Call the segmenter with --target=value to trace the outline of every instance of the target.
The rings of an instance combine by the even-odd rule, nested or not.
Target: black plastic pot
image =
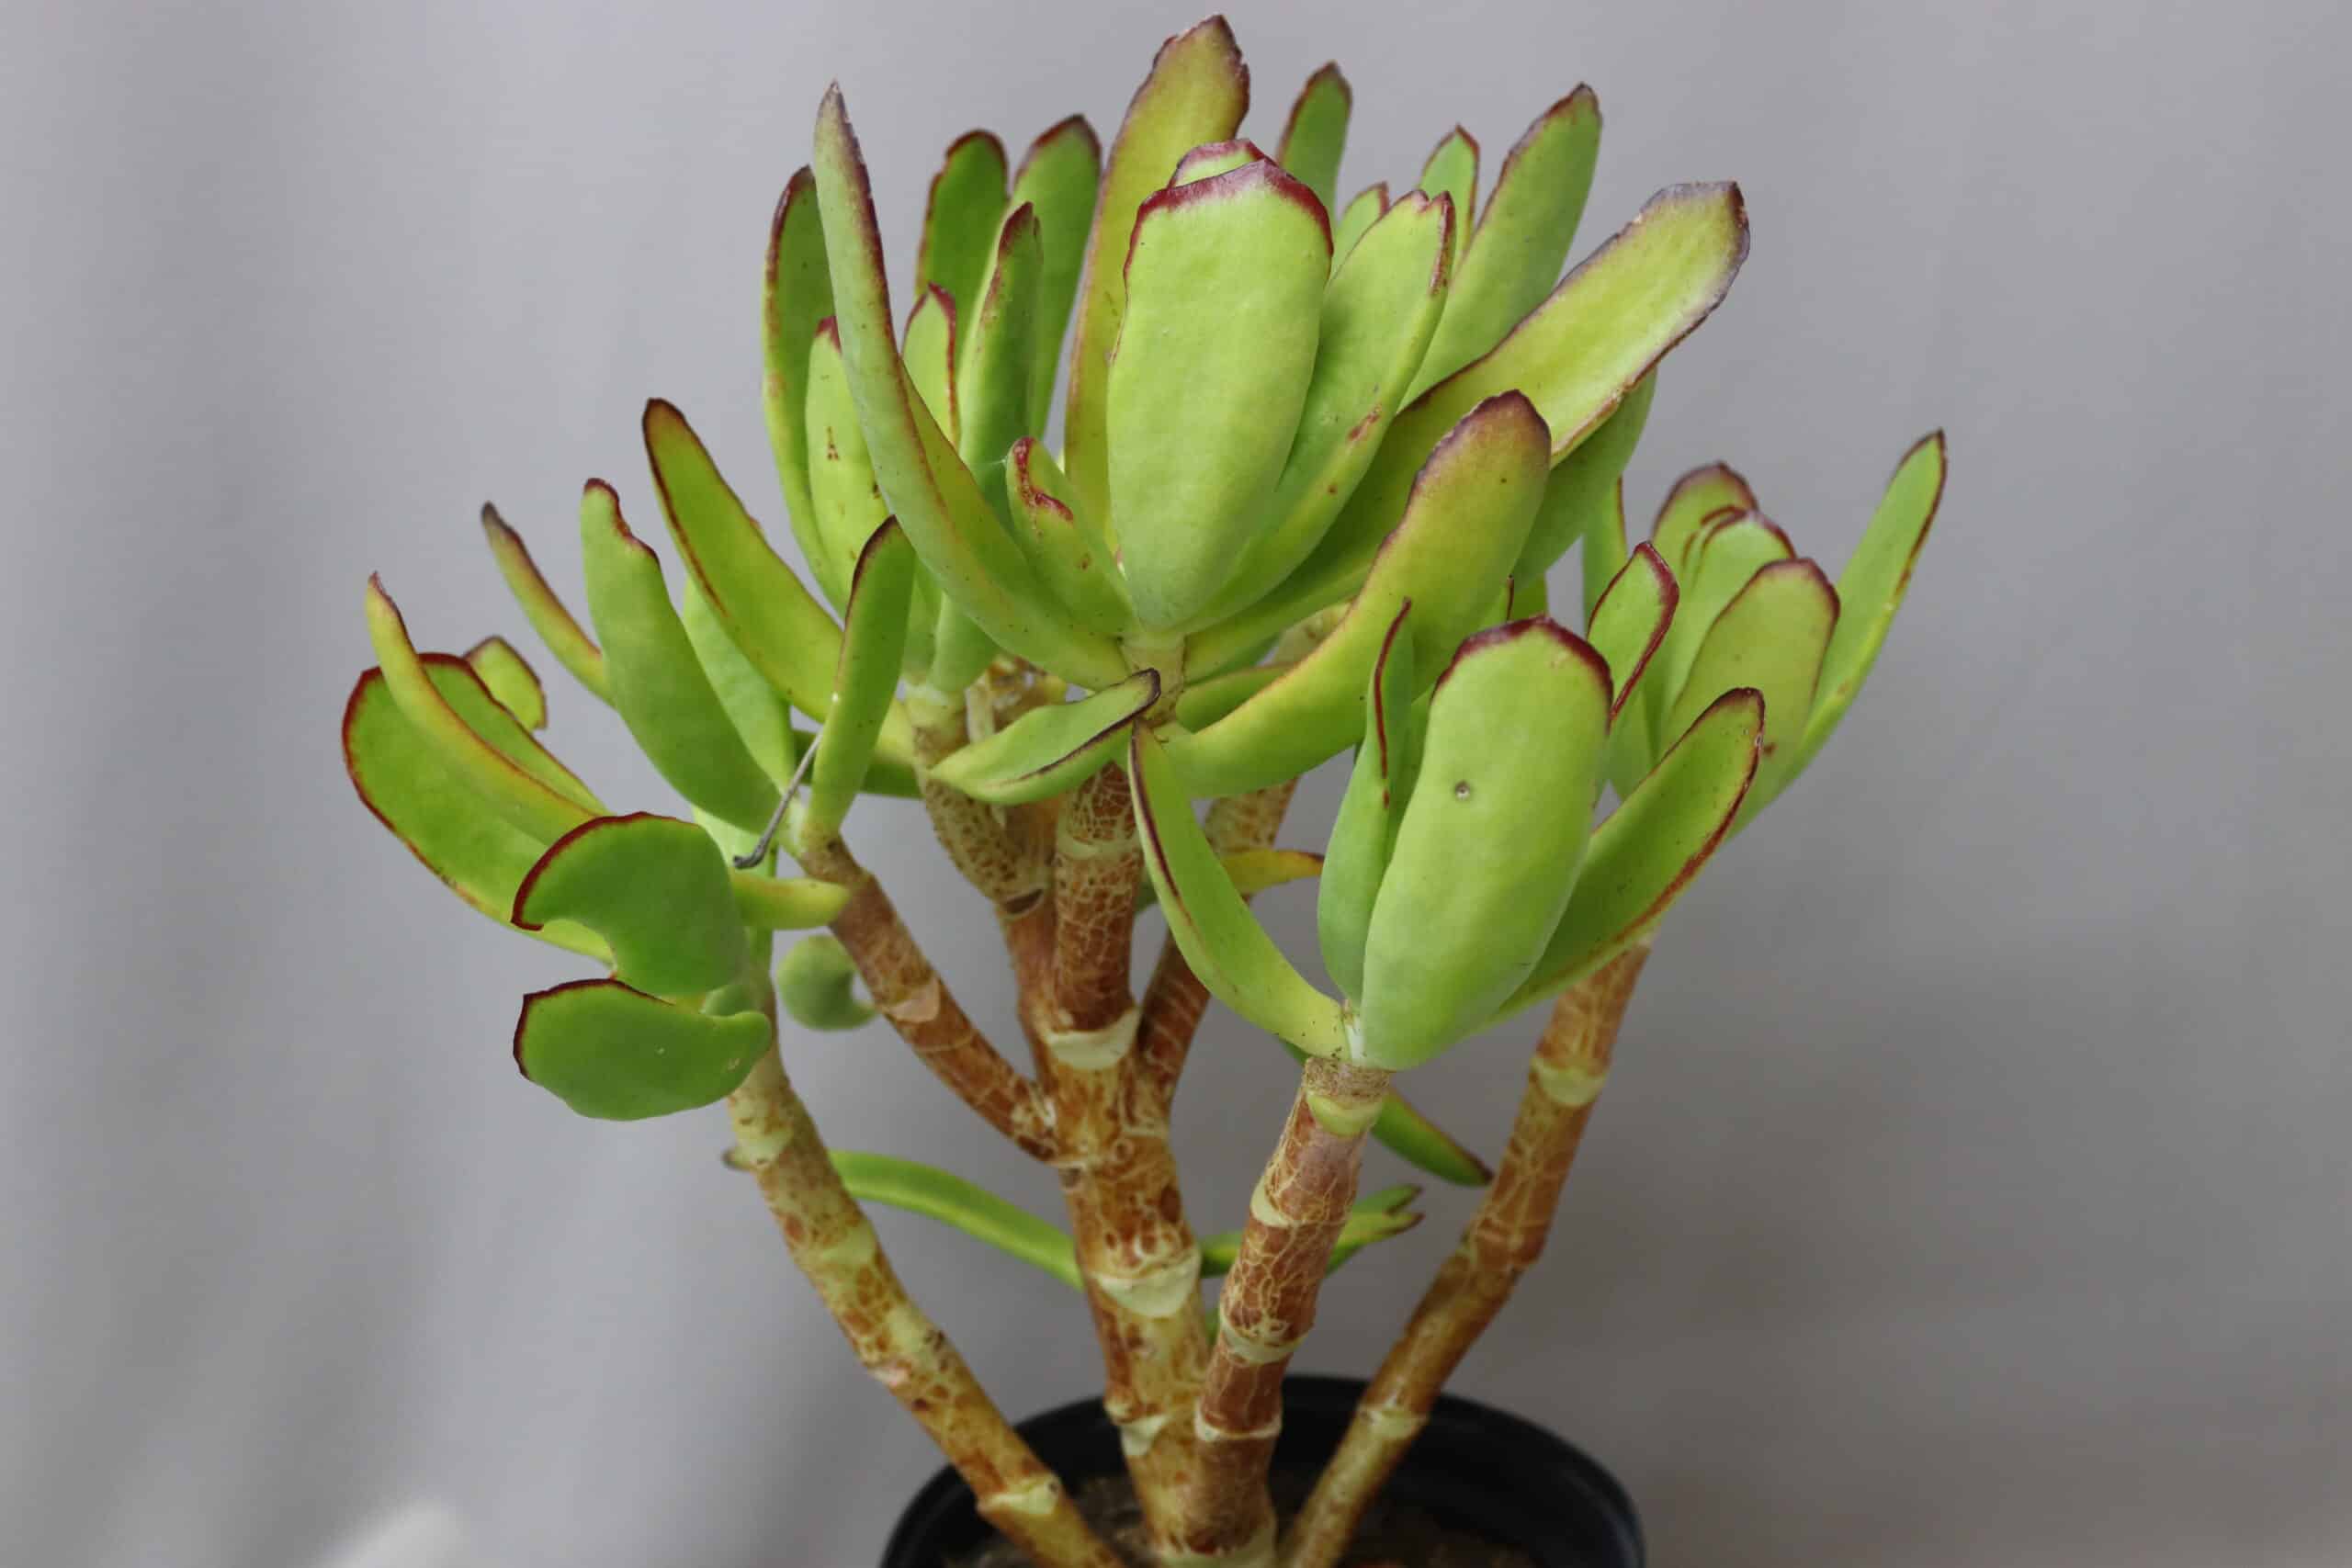
[[[1441,1523],[1521,1549],[1543,1568],[1642,1568],[1645,1556],[1635,1510],[1621,1484],[1594,1460],[1541,1427],[1468,1399],[1443,1395],[1426,1427],[1388,1484],[1389,1495],[1434,1515]],[[912,1499],[885,1547],[879,1568],[939,1568],[944,1557],[976,1548],[990,1537],[967,1486],[944,1467]],[[1287,1381],[1284,1417],[1275,1461],[1277,1471],[1317,1469],[1335,1449],[1363,1387],[1362,1380],[1303,1375]],[[1043,1460],[1076,1491],[1086,1479],[1116,1472],[1121,1468],[1117,1432],[1096,1401],[1088,1400],[1058,1407],[1023,1422],[1019,1429]]]

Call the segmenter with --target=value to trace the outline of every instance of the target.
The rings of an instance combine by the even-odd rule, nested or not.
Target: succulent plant
[[[1250,83],[1229,29],[1216,18],[1168,40],[1105,153],[1080,118],[1041,134],[1016,167],[986,132],[956,141],[929,188],[910,310],[893,306],[867,174],[838,87],[775,213],[763,280],[763,406],[796,571],[672,403],[650,402],[641,430],[675,571],[630,527],[614,487],[591,480],[579,509],[589,626],[573,617],[494,510],[483,530],[525,617],[561,665],[619,716],[686,812],[613,809],[540,743],[550,705],[528,662],[497,637],[460,656],[420,651],[379,583],[366,598],[376,663],[354,687],[342,730],[352,781],[374,815],[471,906],[603,971],[526,998],[513,1039],[522,1074],[582,1114],[622,1121],[728,1104],[734,1166],[754,1176],[795,1258],[862,1358],[969,1479],[983,1514],[1042,1565],[1114,1562],[889,1268],[862,1205],[914,1209],[1083,1292],[1104,1353],[1106,1394],[1160,1562],[1273,1562],[1267,1478],[1285,1369],[1333,1267],[1416,1223],[1415,1187],[1356,1192],[1368,1139],[1447,1182],[1489,1189],[1284,1549],[1292,1564],[1330,1563],[1448,1374],[1538,1249],[1657,925],[1710,856],[1812,761],[1869,672],[1941,493],[1941,438],[1916,446],[1835,588],[1719,465],[1676,484],[1647,542],[1627,551],[1621,479],[1647,420],[1658,362],[1723,299],[1747,246],[1736,186],[1670,186],[1563,276],[1599,148],[1598,101],[1581,86],[1536,118],[1478,205],[1478,144],[1450,133],[1408,192],[1335,198],[1351,93],[1333,66],[1306,83],[1270,153],[1240,135]],[[1069,1230],[947,1172],[892,1155],[827,1150],[784,1071],[791,1030],[857,1030],[880,1018],[984,1121],[1059,1175]],[[1211,995],[1300,1058],[1299,1087],[1240,1233],[1198,1239],[1185,1218],[1167,1113]],[[862,800],[915,800],[1001,929],[1036,1070],[1020,1070],[964,1011],[842,833]],[[1518,1010],[1555,998],[1511,1144],[1493,1170],[1402,1100],[1392,1083]],[[1336,996],[1302,975],[1249,908],[1257,892],[1317,875],[1317,934]],[[1272,844],[1298,777],[1353,746],[1348,789],[1324,854]],[[1156,903],[1170,933],[1142,998],[1127,980],[1136,911]],[[1575,628],[1551,616],[1545,572],[1579,544],[1584,586]],[[1060,445],[1046,444],[1066,339]]]

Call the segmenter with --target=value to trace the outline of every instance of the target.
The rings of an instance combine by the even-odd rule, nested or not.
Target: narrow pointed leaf
[[[637,989],[656,996],[698,996],[741,978],[752,955],[731,891],[726,860],[709,836],[689,821],[641,813],[594,819],[555,841],[532,867],[516,891],[510,919],[519,929],[537,930],[551,920],[569,919],[597,932],[612,950],[616,977]]]
[[[1412,607],[1408,599],[1391,623],[1368,682],[1364,729],[1329,840],[1317,903],[1317,937],[1326,968],[1347,997],[1361,998],[1364,987],[1365,946],[1379,890],[1419,767],[1420,736],[1414,704],[1418,692],[1410,637],[1402,636]]]
[[[1334,227],[1333,251],[1335,266],[1345,260],[1362,237],[1385,212],[1389,205],[1386,182],[1376,182],[1353,197],[1340,214]]]
[[[996,241],[990,270],[980,300],[967,317],[971,324],[956,354],[959,452],[977,473],[985,473],[987,465],[1001,464],[1013,445],[1027,434],[1028,401],[1041,322],[1043,256],[1036,214],[1025,204],[1008,213]]]
[[[1135,628],[1136,619],[1107,536],[1099,519],[1080,515],[1068,499],[1071,489],[1041,444],[1026,437],[1012,447],[1007,465],[1008,497],[1015,533],[1038,576],[1062,607],[1082,626],[1107,636],[1124,636]]]
[[[344,714],[341,739],[347,772],[363,804],[419,860],[467,904],[508,928],[515,891],[546,844],[487,807],[478,791],[402,714],[380,670],[369,670],[356,683]],[[609,950],[594,933],[564,921],[529,933],[558,946],[605,961]],[[443,692],[480,681],[469,666],[450,655],[424,655],[426,674]]]
[[[1487,355],[1431,388],[1396,418],[1370,469],[1302,574],[1311,574],[1321,604],[1351,593],[1399,511],[1423,457],[1469,407],[1506,389],[1519,389],[1532,400],[1549,429],[1555,463],[1582,444],[1660,358],[1698,326],[1724,297],[1746,255],[1747,229],[1737,188],[1728,184],[1672,186],[1654,197],[1635,220],[1572,270],[1546,299]]]
[[[1117,757],[1127,732],[1158,701],[1161,684],[1156,671],[1145,669],[1120,682],[1075,702],[1050,705],[1032,710],[996,733],[957,750],[932,768],[932,777],[965,794],[995,805],[1012,805],[1049,798],[1072,787]]]
[[[1217,722],[1289,671],[1291,662],[1247,666],[1188,683],[1174,705],[1175,723],[1186,730],[1199,730]]]
[[[745,925],[757,931],[806,930],[831,923],[847,902],[850,891],[840,885],[805,877],[777,877],[760,871],[731,870],[729,882],[738,915]]]
[[[1264,523],[1267,493],[1283,469],[1315,369],[1319,303],[1329,276],[1329,236],[1326,213],[1305,187],[1270,163],[1258,162],[1155,195],[1138,213],[1126,268],[1127,296],[1119,349],[1109,374],[1105,414],[1109,453],[1110,526],[1114,530],[1130,601],[1146,627],[1174,626],[1205,604],[1234,569],[1238,553]]]
[[[1325,857],[1312,852],[1288,849],[1264,848],[1224,852],[1218,862],[1238,893],[1246,899],[1275,887],[1319,875]],[[1157,905],[1157,892],[1148,879],[1137,890],[1136,911]]]
[[[960,426],[960,412],[956,398],[957,315],[954,300],[945,289],[933,286],[923,292],[910,317],[904,336],[903,358],[910,378],[935,423],[951,445],[956,440]]]
[[[1409,395],[1417,395],[1489,350],[1551,291],[1562,270],[1591,185],[1602,127],[1598,102],[1590,87],[1580,85],[1537,118],[1506,156],[1485,209],[1472,229],[1472,209],[1462,207],[1459,220],[1469,232],[1445,318]]]
[[[738,1086],[770,1043],[772,1030],[766,1018],[755,1010],[714,1016],[671,1004],[615,980],[588,980],[560,986],[526,996],[514,1032],[514,1059],[526,1078],[553,1093],[579,1114],[605,1120],[639,1120],[700,1107],[722,1099]]]
[[[764,822],[778,799],[777,786],[748,751],[698,662],[668,594],[657,558],[628,527],[611,488],[594,481],[583,491],[581,516],[582,547],[592,617],[606,649],[616,708],[642,750],[667,782],[691,803],[738,827],[757,829]]]
[[[846,608],[851,570],[866,540],[888,514],[853,398],[835,321],[829,318],[819,324],[808,360],[808,383],[805,400],[811,505],[819,546],[810,559],[826,596],[837,608]],[[808,674],[795,665],[797,676],[804,681]]]
[[[1504,1014],[1554,995],[1585,977],[1634,943],[1647,938],[1728,834],[1755,773],[1765,716],[1763,700],[1750,689],[1724,694],[1681,736],[1657,767],[1594,832],[1574,892],[1532,974],[1500,1010]]]
[[[882,728],[893,706],[899,676],[916,561],[911,548],[894,521],[876,530],[860,556],[854,576],[831,708],[817,742],[802,829],[818,843],[834,837],[862,785]]]
[[[1917,443],[1900,463],[1859,545],[1838,581],[1840,617],[1825,659],[1819,689],[1797,753],[1777,787],[1783,788],[1817,754],[1851,705],[1876,658],[1907,589],[1912,570],[1939,510],[1946,472],[1946,442],[1940,430]]]
[[[1079,285],[1100,176],[1102,153],[1095,133],[1083,116],[1070,116],[1037,138],[1027,151],[1013,183],[1011,201],[1033,208],[1038,220],[1041,260],[1041,281],[1026,434],[1044,434],[1063,343]]]
[[[775,976],[777,997],[787,1015],[803,1027],[822,1032],[844,1032],[857,1028],[876,1017],[876,1010],[856,993],[860,976],[842,942],[830,931],[820,931],[796,942],[778,963]]]
[[[1335,62],[1322,66],[1310,76],[1292,107],[1282,138],[1278,156],[1283,167],[1309,187],[1327,209],[1332,207],[1352,105],[1352,89]]]
[[[790,528],[811,569],[830,594],[834,587],[821,563],[823,546],[811,510],[807,403],[809,355],[817,323],[833,313],[831,283],[811,170],[803,165],[791,175],[772,220],[763,280],[763,416]]]
[[[1622,477],[1643,434],[1653,400],[1657,378],[1655,371],[1639,381],[1588,440],[1555,465],[1544,500],[1518,566],[1518,575],[1532,580],[1543,577],[1570,547],[1616,519]]]
[[[1372,1128],[1373,1138],[1414,1167],[1453,1185],[1475,1188],[1489,1184],[1494,1173],[1475,1152],[1445,1132],[1392,1087],[1384,1101]],[[1284,1047],[1295,1059],[1304,1060],[1304,1054],[1285,1043]]]
[[[853,1197],[861,1202],[879,1203],[934,1219],[1043,1271],[1075,1290],[1084,1288],[1072,1241],[1063,1230],[972,1182],[934,1167],[891,1156],[847,1150],[831,1150],[829,1156]]]
[[[1126,303],[1125,263],[1138,209],[1162,186],[1182,156],[1193,147],[1232,138],[1249,107],[1249,74],[1225,18],[1214,17],[1166,40],[1128,107],[1110,150],[1085,254],[1071,363],[1064,459],[1082,508],[1100,517],[1110,515],[1107,427],[1108,379],[1114,348],[1120,339]]]
[[[481,525],[501,575],[535,633],[562,666],[594,695],[609,704],[611,699],[602,653],[539,572],[520,536],[506,524],[492,505],[485,503],[481,512]]]
[[[1429,711],[1419,782],[1403,815],[1367,933],[1358,1051],[1363,1061],[1396,1070],[1426,1061],[1477,1029],[1532,971],[1570,898],[1604,770],[1611,684],[1607,665],[1591,647],[1549,620],[1534,618],[1481,632],[1464,644],[1435,688]]]
[[[1434,673],[1493,602],[1519,552],[1544,490],[1548,444],[1544,423],[1525,398],[1513,392],[1474,409],[1430,455],[1404,508],[1405,513],[1337,628],[1303,659],[1223,719],[1194,734],[1170,739],[1170,760],[1194,795],[1238,794],[1296,776],[1351,744],[1363,731],[1365,683],[1393,620],[1408,596],[1413,603],[1414,670]],[[1196,640],[1196,653],[1214,660],[1223,638],[1249,647],[1261,629],[1246,624],[1264,612],[1257,610]]]
[[[1774,562],[1758,570],[1714,620],[1696,655],[1667,721],[1666,733],[1679,733],[1723,692],[1742,687],[1758,691],[1766,705],[1756,775],[1741,812],[1743,824],[1774,798],[1796,764],[1825,655],[1840,615],[1838,594],[1817,564],[1807,558]]]
[[[858,413],[885,498],[939,585],[998,645],[1079,684],[1109,685],[1127,672],[1115,645],[1068,624],[1038,585],[1018,547],[989,508],[977,481],[916,396],[892,337],[889,299],[866,172],[837,87],[825,97],[818,121],[816,168],[842,346]]]
[[[1728,466],[1718,463],[1697,468],[1680,477],[1670,490],[1653,523],[1650,540],[1679,581],[1688,577],[1687,550],[1707,525],[1728,513],[1758,511],[1758,500],[1746,479]]]
[[[370,635],[389,692],[404,716],[451,770],[471,785],[488,807],[544,845],[604,810],[592,793],[539,746],[460,660],[449,660],[469,678],[458,682],[435,681],[411,641],[397,607],[372,576],[365,603]]]
[[[503,637],[492,636],[477,643],[463,657],[498,702],[527,729],[537,731],[546,728],[548,716],[544,689],[534,669]]]
[[[1449,201],[1413,193],[1389,209],[1336,271],[1323,295],[1314,368],[1266,522],[1244,547],[1228,583],[1199,618],[1204,625],[1245,607],[1282,583],[1315,547],[1374,457],[1446,303],[1451,229],[1456,219]]]
[[[945,290],[958,313],[976,310],[1001,220],[1007,209],[1007,159],[1001,141],[987,130],[973,130],[951,144],[929,190],[914,284],[918,296],[933,287]]]
[[[696,658],[736,732],[763,771],[780,787],[792,777],[802,749],[788,704],[749,660],[729,634],[690,571],[680,585],[679,617]]]
[[[1208,990],[1253,1024],[1313,1055],[1332,1055],[1342,1048],[1344,1032],[1340,1006],[1301,976],[1251,914],[1213,851],[1159,743],[1147,729],[1136,728],[1129,739],[1128,771],[1148,872],[1179,948]]]

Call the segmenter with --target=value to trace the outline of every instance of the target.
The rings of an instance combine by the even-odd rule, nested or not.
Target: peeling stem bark
[[[1194,1419],[1201,1456],[1185,1496],[1183,1549],[1194,1559],[1233,1568],[1269,1568],[1273,1562],[1275,1523],[1266,1482],[1283,1412],[1282,1382],[1291,1357],[1309,1331],[1330,1255],[1355,1194],[1364,1140],[1387,1091],[1389,1072],[1317,1058],[1308,1061],[1280,1140],[1260,1179],[1238,1255],[1220,1294],[1220,1329]]]
[[[1559,1196],[1611,1065],[1614,1041],[1649,950],[1644,943],[1626,952],[1559,998],[1536,1048],[1510,1143],[1480,1206],[1363,1396],[1339,1449],[1295,1524],[1283,1561],[1286,1568],[1330,1568],[1339,1562],[1364,1511],[1419,1434],[1445,1383],[1540,1256],[1556,1214]]]
[[[1084,1523],[1061,1485],[1004,1419],[948,1338],[908,1296],[865,1216],[838,1178],[808,1113],[786,1079],[773,1046],[728,1100],[738,1162],[752,1173],[790,1252],[865,1368],[921,1425],[974,1491],[980,1515],[1041,1568],[1120,1568],[1120,1561]]]

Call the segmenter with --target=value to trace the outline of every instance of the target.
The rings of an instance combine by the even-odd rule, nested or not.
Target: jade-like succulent
[[[930,186],[910,295],[893,299],[865,164],[838,87],[818,107],[812,162],[785,183],[761,283],[764,414],[796,567],[673,403],[647,406],[650,504],[592,479],[578,510],[588,623],[573,617],[495,510],[482,527],[526,620],[580,685],[613,709],[683,806],[664,815],[609,805],[541,744],[551,704],[525,657],[495,636],[458,655],[420,650],[380,583],[366,595],[374,655],[343,720],[349,774],[367,807],[459,897],[498,922],[577,954],[587,974],[525,998],[512,1042],[523,1076],[582,1115],[624,1121],[727,1104],[732,1166],[754,1177],[792,1254],[861,1357],[971,1480],[982,1513],[1040,1564],[1109,1566],[1112,1556],[888,1267],[862,1208],[877,1201],[931,1215],[1081,1292],[1104,1349],[1105,1395],[1160,1561],[1250,1566],[1278,1560],[1267,1478],[1285,1366],[1339,1262],[1413,1226],[1417,1187],[1356,1195],[1367,1140],[1452,1184],[1494,1185],[1279,1554],[1296,1568],[1330,1563],[1450,1371],[1538,1249],[1632,987],[1663,915],[1713,853],[1807,766],[1853,701],[1899,604],[1943,484],[1941,438],[1914,447],[1835,588],[1719,465],[1676,484],[1647,542],[1627,550],[1621,478],[1647,423],[1659,362],[1723,300],[1748,243],[1736,186],[1671,185],[1563,276],[1599,151],[1598,100],[1580,86],[1537,117],[1481,195],[1478,143],[1456,129],[1397,197],[1382,182],[1337,200],[1351,91],[1334,66],[1316,73],[1264,146],[1242,135],[1250,82],[1228,28],[1213,18],[1165,44],[1105,152],[1081,118],[1053,125],[1015,165],[984,131],[954,141]],[[989,1125],[1057,1172],[1070,1227],[900,1155],[827,1150],[784,1070],[809,1036],[880,1020]],[[1198,1238],[1185,1216],[1167,1113],[1211,995],[1301,1058],[1297,1091],[1240,1232]],[[919,808],[1003,936],[1036,1069],[1019,1068],[962,1009],[842,835],[852,818],[893,833]],[[1555,999],[1510,1143],[1494,1170],[1396,1095],[1393,1082],[1520,1010]],[[1317,876],[1317,930],[1335,995],[1304,976],[1249,907],[1261,891]],[[1272,842],[1297,780],[1352,745],[1352,772],[1323,854]],[[1136,914],[1156,904],[1170,936],[1140,998],[1127,979]],[[1580,546],[1581,613],[1555,618],[1545,573]],[[661,517],[666,563],[624,513]]]

